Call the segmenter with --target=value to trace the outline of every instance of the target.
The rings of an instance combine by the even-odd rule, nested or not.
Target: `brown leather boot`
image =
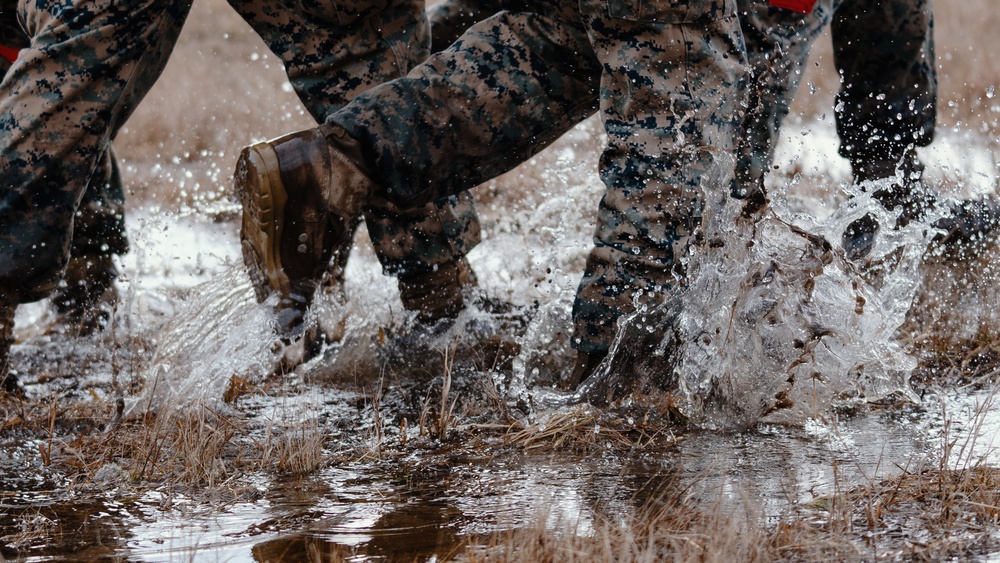
[[[56,311],[57,317],[52,329],[58,332],[86,335],[102,330],[107,327],[119,298],[114,282],[118,276],[118,271],[111,254],[79,256],[71,257],[64,276],[64,282],[52,293],[51,300]]]
[[[317,128],[292,134],[245,148],[240,154],[234,178],[234,188],[243,208],[241,236],[244,260],[258,299],[261,303],[274,293],[279,297],[276,307],[279,330],[285,337],[301,333],[304,314],[312,302],[314,292],[337,249],[344,244],[376,186],[351,154],[360,154],[357,143],[337,126],[322,126]]]

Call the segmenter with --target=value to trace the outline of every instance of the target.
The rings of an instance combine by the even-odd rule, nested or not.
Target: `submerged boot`
[[[466,307],[465,298],[470,289],[477,287],[477,279],[471,267],[462,256],[453,261],[436,266],[431,269],[415,273],[405,273],[397,277],[401,300],[405,309],[417,313],[417,321],[426,325],[434,324],[443,319],[453,319]]]
[[[272,294],[277,294],[276,310],[279,330],[283,336],[296,336],[302,332],[304,315],[312,301],[313,295],[335,252],[346,240],[375,187],[360,163],[360,146],[342,129],[335,126],[322,126],[244,148],[239,157],[234,178],[234,188],[243,208],[241,235],[244,261],[259,301],[263,302]]]
[[[887,210],[900,210],[896,223],[892,228],[903,228],[911,221],[922,219],[929,208],[933,206],[933,198],[924,192],[921,181],[923,167],[917,159],[915,151],[910,150],[899,161],[852,162],[855,183],[859,184],[891,178],[896,180],[888,187],[879,189],[872,193],[872,198],[876,200]],[[873,214],[867,214],[848,225],[843,234],[841,243],[848,260],[859,260],[869,255],[875,245],[881,227]]]
[[[964,200],[952,206],[950,214],[936,221],[933,226],[946,232],[935,239],[934,243],[943,249],[949,250],[974,248],[978,245],[982,245],[996,239],[1000,231],[1000,202],[992,199]]]
[[[70,259],[64,278],[64,282],[52,293],[51,300],[57,313],[56,330],[60,332],[69,332],[79,335],[88,335],[107,327],[119,298],[114,283],[118,276],[118,271],[111,254],[103,254],[92,256],[75,256]]]
[[[601,363],[607,356],[608,352],[601,352],[589,353],[578,351],[576,363],[567,382],[569,389],[574,389],[590,377]]]
[[[10,350],[14,340],[13,332],[14,324],[14,316],[17,306],[4,300],[0,302],[0,392],[20,394],[21,390],[17,375],[10,367]]]

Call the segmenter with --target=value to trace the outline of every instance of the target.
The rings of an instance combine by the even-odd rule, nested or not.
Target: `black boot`
[[[401,274],[398,279],[401,300],[406,310],[417,312],[417,321],[426,325],[434,324],[443,319],[453,319],[466,307],[465,296],[467,291],[477,286],[476,276],[465,259],[461,258],[426,271]]]
[[[119,275],[111,254],[93,255],[75,256],[70,259],[64,278],[64,282],[52,293],[51,301],[58,315],[55,324],[55,330],[81,336],[91,334],[107,327],[118,301],[118,293],[113,284]]]
[[[855,183],[859,184],[892,178],[891,184],[872,193],[872,198],[876,200],[887,210],[899,210],[895,225],[890,228],[903,228],[912,220],[920,220],[934,204],[934,199],[924,191],[921,181],[923,166],[918,160],[914,150],[909,150],[899,160],[880,160],[868,162],[857,161],[851,164],[854,172]],[[848,225],[843,234],[841,243],[848,259],[857,260],[866,257],[873,249],[881,227],[873,214],[867,214]]]
[[[943,217],[935,222],[933,226],[946,232],[933,240],[935,244],[942,249],[950,251],[956,249],[965,250],[986,244],[994,240],[1000,232],[1000,202],[992,199],[964,200],[953,205],[948,216]]]
[[[600,364],[607,356],[607,351],[601,352],[589,353],[578,351],[576,363],[572,372],[568,379],[567,384],[570,389],[574,389],[591,376]]]

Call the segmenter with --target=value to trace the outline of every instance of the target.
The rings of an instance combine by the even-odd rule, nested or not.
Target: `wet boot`
[[[21,387],[16,373],[10,368],[10,352],[14,339],[13,330],[16,305],[5,301],[0,301],[0,392],[21,395]]]
[[[934,239],[934,245],[943,250],[950,252],[957,251],[961,252],[971,249],[975,249],[995,240],[1000,233],[1000,201],[984,198],[985,199],[961,201],[953,205],[948,216],[943,217],[935,222],[933,226],[946,232]]]
[[[923,166],[919,163],[915,151],[910,150],[900,160],[864,162],[858,161],[852,163],[855,183],[860,184],[891,178],[895,179],[889,187],[879,189],[872,193],[872,198],[879,202],[886,210],[899,210],[896,223],[892,228],[903,228],[912,220],[920,220],[934,204],[934,199],[924,191],[921,181]],[[874,247],[881,227],[873,214],[867,214],[848,225],[843,234],[841,243],[848,260],[859,260],[869,255]]]
[[[338,126],[323,125],[317,128],[292,134],[245,148],[239,156],[234,177],[234,188],[243,208],[241,235],[244,261],[258,300],[262,302],[273,294],[277,295],[276,313],[279,333],[285,337],[297,337],[302,333],[304,316],[313,299],[316,289],[336,252],[346,241],[376,187],[364,167],[359,144]]]
[[[596,370],[601,363],[607,356],[608,352],[601,352],[589,353],[578,351],[576,363],[566,383],[569,389],[575,389],[583,382],[587,380]]]
[[[464,257],[459,257],[454,261],[439,265],[431,269],[414,273],[405,273],[397,277],[401,300],[405,309],[417,313],[417,322],[426,325],[432,325],[444,319],[454,319],[466,307],[466,297],[470,291],[478,286],[476,277],[471,267]]]
[[[114,283],[118,276],[118,271],[111,254],[71,257],[62,283],[52,294],[51,301],[57,313],[57,317],[53,327],[55,331],[82,336],[103,330],[108,327],[119,297]]]

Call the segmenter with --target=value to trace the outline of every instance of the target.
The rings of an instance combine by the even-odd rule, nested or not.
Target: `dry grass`
[[[536,422],[523,422],[517,426],[513,426],[510,434],[506,437],[509,443],[529,451],[571,450],[580,452],[638,450],[650,448],[669,448],[679,439],[667,419],[658,417],[652,420],[648,416],[638,421],[629,416],[603,411],[589,405],[584,404],[567,408],[545,416],[543,420]]]
[[[761,515],[747,509],[734,509],[732,503],[721,497],[713,501],[696,498],[691,487],[675,482],[664,485],[662,492],[624,519],[599,518],[591,525],[582,527],[580,522],[553,521],[547,512],[540,513],[532,526],[495,534],[487,541],[471,545],[461,560],[494,562],[533,561],[541,562],[610,561],[642,563],[664,561],[687,562],[773,561],[782,560],[809,561],[848,561],[860,559],[856,548],[838,534],[831,534],[800,519],[782,520],[771,529],[761,524]]]

